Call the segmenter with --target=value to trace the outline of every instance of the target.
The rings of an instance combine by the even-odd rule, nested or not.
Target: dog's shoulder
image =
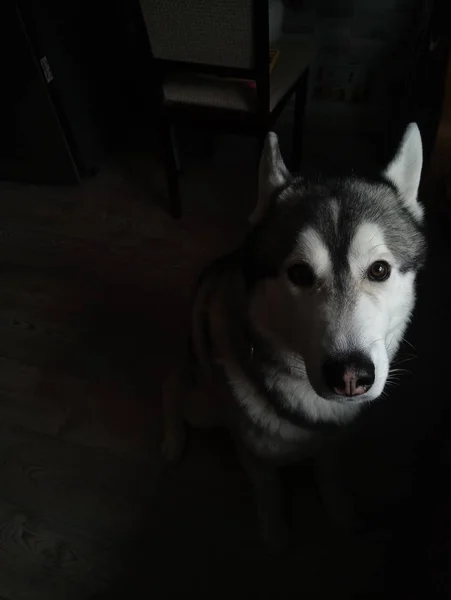
[[[239,335],[246,311],[247,296],[244,277],[241,269],[240,258],[237,253],[233,253],[214,261],[204,270],[199,279],[195,295],[193,307],[191,339],[193,350],[200,367],[204,373],[210,372],[212,366],[223,356],[234,352],[230,345],[239,339]]]
[[[214,261],[204,270],[199,279],[195,300],[195,306],[202,307],[202,312],[212,316],[216,315],[224,320],[233,322],[240,321],[242,313],[246,310],[247,294],[239,253],[232,253]]]
[[[241,252],[237,251],[220,257],[208,264],[201,273],[198,280],[197,291],[201,290],[206,286],[210,287],[215,286],[225,287],[230,284],[235,288],[240,285],[244,289],[244,278],[243,274]]]

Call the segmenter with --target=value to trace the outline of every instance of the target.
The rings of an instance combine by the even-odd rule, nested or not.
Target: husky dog
[[[372,180],[353,177],[312,182],[290,175],[282,159],[275,133],[268,134],[259,167],[259,202],[251,218],[251,229],[239,250],[215,262],[201,277],[194,303],[190,356],[182,360],[183,368],[169,380],[164,397],[166,429],[163,450],[169,459],[180,457],[184,439],[183,419],[195,425],[222,425],[229,429],[256,491],[262,534],[271,546],[282,544],[284,529],[280,508],[280,493],[275,466],[318,454],[329,435],[351,423],[367,404],[381,396],[395,355],[414,307],[416,274],[425,260],[425,238],[422,230],[423,210],[417,198],[422,166],[422,145],[418,127],[413,123],[407,128],[395,158],[383,172]]]

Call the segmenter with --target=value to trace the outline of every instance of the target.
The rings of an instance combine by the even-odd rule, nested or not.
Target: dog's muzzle
[[[352,397],[360,396],[368,391],[375,381],[375,368],[373,362],[362,353],[356,352],[336,358],[331,358],[327,359],[323,366],[323,374],[324,380],[330,390],[339,396]]]

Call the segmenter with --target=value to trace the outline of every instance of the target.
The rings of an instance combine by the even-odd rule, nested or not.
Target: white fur
[[[326,387],[322,379],[322,365],[327,358],[335,353],[345,354],[358,351],[370,356],[375,366],[375,382],[368,392],[359,397],[358,402],[372,400],[382,393],[388,374],[389,361],[396,351],[410,317],[414,302],[414,273],[400,273],[398,264],[386,244],[382,231],[378,225],[368,222],[358,228],[350,245],[349,256],[351,275],[348,286],[351,302],[338,302],[335,296],[333,275],[329,254],[318,233],[310,228],[298,235],[298,244],[286,264],[294,263],[302,256],[321,276],[321,283],[312,289],[297,288],[290,284],[283,271],[279,278],[265,281],[257,285],[251,302],[250,317],[257,330],[278,347],[280,354],[297,357],[291,360],[296,369],[307,369],[308,381],[287,377],[282,385],[290,387],[289,395],[303,405],[312,419],[340,420],[347,418],[347,407],[334,408],[331,399],[339,400]],[[368,279],[367,272],[371,264],[379,260],[386,260],[391,266],[391,275],[385,282],[375,282]]]
[[[349,260],[355,278],[362,278],[357,304],[354,310],[350,335],[352,339],[359,340],[364,352],[368,350],[375,365],[376,377],[370,394],[376,398],[382,392],[388,375],[389,361],[396,351],[403,334],[412,310],[415,296],[414,291],[414,283],[415,277],[413,273],[400,273],[398,264],[386,245],[382,230],[374,223],[365,223],[357,231],[350,247]],[[391,266],[391,276],[384,282],[373,282],[364,276],[371,264],[378,260],[386,260]]]
[[[304,261],[312,267],[317,277],[324,277],[331,271],[331,262],[328,249],[321,238],[317,231],[312,228],[307,228],[299,234],[297,244],[291,259],[295,264],[296,260],[293,261],[293,255]]]
[[[286,399],[286,408],[291,408],[307,415],[312,422],[323,422],[344,424],[356,416],[362,406],[356,403],[351,406],[341,403],[331,402],[319,396],[313,389],[308,379],[301,379],[294,374],[281,374],[274,371],[266,373],[266,380],[273,378],[272,386],[282,393]]]
[[[384,340],[389,350],[389,357],[393,356],[396,351],[414,304],[415,296],[414,289],[415,273],[411,272],[401,274],[396,260],[386,245],[382,230],[374,223],[365,223],[357,231],[350,249],[350,264],[356,276],[367,271],[370,265],[377,260],[386,260],[392,267],[391,277],[385,282],[376,285],[365,278],[364,285],[364,294],[376,301],[381,308],[386,310],[388,319],[388,328]],[[361,312],[365,315],[365,307],[361,306]],[[367,308],[366,313],[371,312],[371,308]],[[385,306],[380,304],[387,300]]]
[[[378,260],[384,260],[391,264],[393,263],[393,257],[386,244],[383,233],[379,226],[373,223],[368,222],[362,224],[356,232],[349,248],[349,263],[355,277],[357,278],[367,271],[371,264]],[[374,284],[368,282],[368,288],[373,289]]]
[[[294,442],[300,439],[303,435],[302,430],[284,419],[279,417],[276,412],[265,397],[259,394],[255,388],[238,366],[231,361],[226,361],[223,365],[230,384],[236,396],[248,415],[254,423],[259,425],[269,434],[273,436],[277,435],[287,442]]]
[[[422,153],[422,145],[421,136],[418,127],[415,123],[411,123],[407,128],[402,139],[398,152],[386,169],[384,174],[397,188],[406,207],[418,221],[422,221],[423,217],[423,208],[418,201],[418,192],[421,176],[423,158]]]
[[[245,434],[247,442],[257,455],[289,460],[307,456],[316,449],[321,437],[317,432],[293,424],[278,415],[268,400],[258,392],[236,363],[231,360],[222,361],[227,377],[236,398],[250,419],[260,428],[264,430],[266,435],[256,434],[252,428],[248,428]],[[361,404],[356,403],[352,405],[331,402],[320,397],[315,393],[308,381],[289,375],[282,376],[278,373],[267,372],[267,378],[274,377],[273,386],[284,393],[289,400],[290,407],[296,410],[301,410],[311,421],[345,424],[355,417],[360,410]]]
[[[236,363],[231,360],[222,362],[227,378],[236,398],[252,422],[265,432],[264,436],[250,428],[246,429],[244,433],[246,441],[252,448],[256,454],[263,457],[267,456],[273,458],[290,458],[295,456],[299,457],[300,448],[306,453],[310,442],[316,437],[314,433],[293,424],[278,415],[267,399],[258,392]]]
[[[266,385],[274,390],[289,409],[306,415],[311,421],[344,423],[354,418],[364,402],[373,400],[382,393],[388,374],[390,360],[394,355],[402,338],[414,304],[414,272],[402,273],[386,242],[383,232],[375,222],[365,222],[357,229],[349,248],[350,277],[346,284],[347,298],[343,298],[335,288],[332,258],[318,231],[311,227],[301,230],[294,249],[282,267],[278,277],[266,279],[257,283],[250,298],[249,317],[254,328],[271,343],[275,354],[285,366],[283,373],[278,369],[265,371]],[[254,445],[263,444],[266,451],[281,453],[284,446],[304,442],[305,430],[280,417],[266,398],[262,397],[236,364],[226,360],[224,367],[238,400],[251,419],[266,430],[269,439],[265,441],[254,440]],[[375,382],[367,392],[350,402],[342,399],[329,390],[323,380],[322,365],[333,353],[361,352],[369,356],[375,365]],[[424,214],[417,199],[422,163],[421,139],[416,125],[411,125],[406,131],[398,153],[385,172],[385,176],[397,187],[403,203],[416,220],[420,220]],[[275,133],[267,138],[260,166],[260,190],[259,203],[253,217],[254,224],[264,215],[271,201],[277,201],[277,191],[288,182],[289,175],[281,157]],[[300,261],[306,261],[315,272],[317,283],[309,288],[295,287],[286,275],[287,267]],[[372,282],[367,275],[369,267],[377,260],[387,261],[391,267],[390,277],[384,282]],[[336,230],[339,223],[339,204],[331,198],[332,218]]]

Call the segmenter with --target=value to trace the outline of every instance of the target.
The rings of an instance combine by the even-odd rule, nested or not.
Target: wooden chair
[[[301,158],[302,128],[312,47],[304,36],[282,37],[275,45],[280,53],[270,74],[269,65],[269,27],[268,0],[140,0],[144,26],[159,81],[162,107],[161,126],[171,210],[173,217],[181,216],[177,150],[172,137],[174,125],[182,122],[199,125],[207,125],[210,131],[214,130],[255,135],[258,139],[260,148],[267,133],[272,127],[291,96],[295,93],[295,108],[293,134],[292,167],[298,167]]]

